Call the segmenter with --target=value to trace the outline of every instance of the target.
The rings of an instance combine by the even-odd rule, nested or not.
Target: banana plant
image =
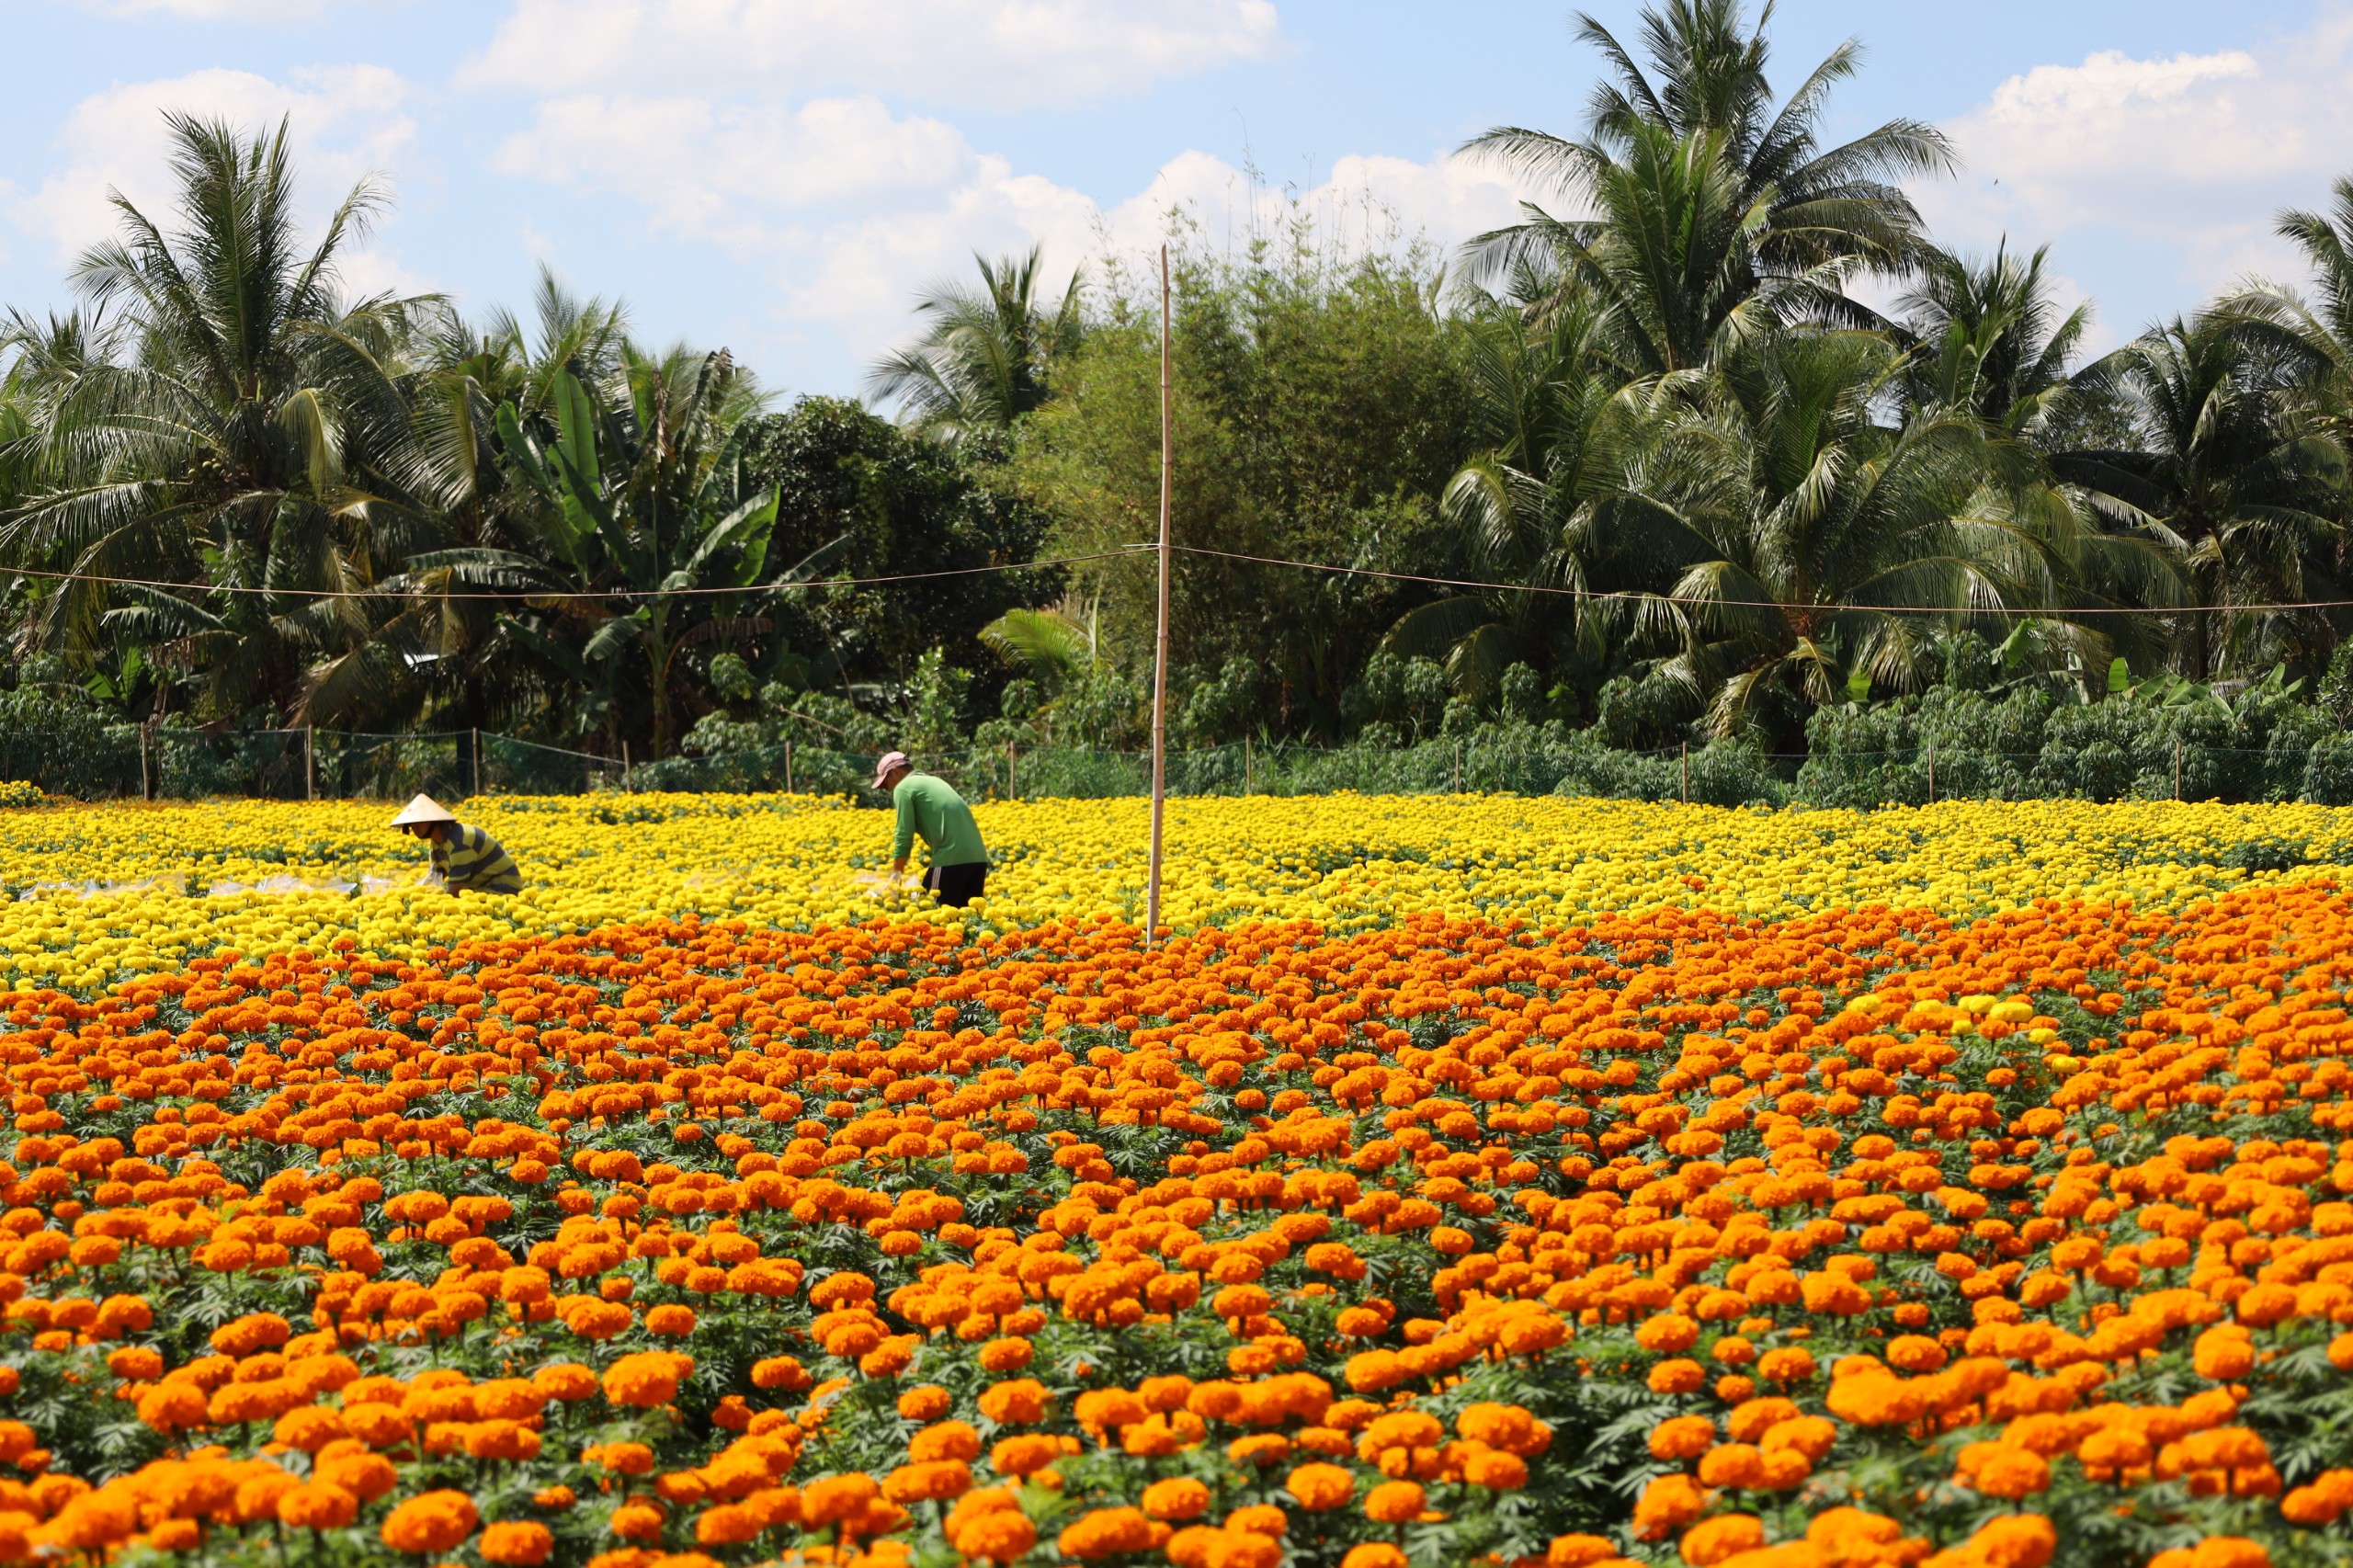
[[[666,755],[676,732],[676,693],[688,673],[680,658],[700,647],[715,653],[768,629],[768,612],[782,596],[819,578],[848,540],[845,533],[780,573],[767,560],[779,502],[776,487],[752,485],[744,457],[752,426],[743,416],[740,378],[725,353],[654,360],[630,353],[603,403],[567,369],[554,379],[551,420],[527,424],[513,403],[501,404],[495,421],[511,477],[544,503],[529,512],[545,551],[540,558],[472,550],[414,564],[505,576],[517,586],[544,590],[529,614],[504,618],[514,639],[585,690],[583,726],[619,725],[631,689],[642,686],[650,711],[652,756]]]

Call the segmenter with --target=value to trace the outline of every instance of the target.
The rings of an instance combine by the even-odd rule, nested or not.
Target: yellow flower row
[[[2323,876],[2353,860],[2353,811],[2310,806],[1961,802],[1876,812],[1735,810],[1555,798],[1341,796],[1172,801],[1163,920],[1177,926],[1305,917],[1347,930],[1427,910],[1564,924],[1593,911],[1701,905],[1761,918],[1874,903],[1967,914],[2053,896],[2174,905],[2254,881]],[[562,930],[688,913],[798,927],[852,922],[915,907],[910,895],[881,886],[892,830],[884,812],[812,797],[679,795],[475,800],[463,812],[513,851],[528,882],[520,897],[448,896],[422,884],[424,848],[390,830],[382,803],[242,801],[71,806],[0,812],[0,982],[88,987],[216,948],[280,949],[350,937],[362,950],[399,955],[471,937]],[[1064,915],[1142,915],[1148,812],[1140,800],[982,804],[977,814],[996,862],[986,898],[970,913],[929,915],[1003,928]]]

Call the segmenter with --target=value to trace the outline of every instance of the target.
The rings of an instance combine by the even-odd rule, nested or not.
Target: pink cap
[[[883,787],[890,774],[898,768],[911,767],[910,759],[904,753],[893,750],[885,754],[879,759],[872,788],[880,790]]]

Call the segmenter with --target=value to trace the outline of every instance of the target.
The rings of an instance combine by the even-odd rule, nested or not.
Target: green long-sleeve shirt
[[[900,782],[892,791],[896,812],[893,859],[908,858],[915,838],[919,835],[926,843],[932,865],[949,866],[988,862],[988,855],[969,806],[947,782],[934,776],[915,771]]]

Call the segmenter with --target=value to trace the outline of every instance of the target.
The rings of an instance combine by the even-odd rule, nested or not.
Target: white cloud
[[[365,244],[341,251],[338,259],[338,272],[341,287],[348,297],[356,299],[383,294],[412,296],[436,291],[434,282],[403,264],[397,256],[380,244]]]
[[[742,86],[796,97],[824,89],[1015,108],[1083,101],[1236,61],[1267,57],[1283,41],[1272,0],[521,0],[483,51],[460,68],[460,82],[558,95],[603,90],[707,92]]]
[[[2338,9],[2307,30],[2255,49],[2147,61],[2103,51],[2075,65],[2044,65],[2004,82],[1984,105],[1948,125],[1966,162],[1959,181],[1915,191],[1925,215],[1947,242],[1985,248],[2006,232],[2015,245],[2053,239],[2060,253],[2123,243],[2173,264],[2175,290],[2213,290],[2254,271],[2292,278],[2298,265],[2271,231],[2278,208],[2325,206],[2329,183],[2353,165],[2353,102],[2343,86],[2353,62],[2353,15]]]
[[[1022,252],[1039,244],[1055,286],[1095,251],[1099,211],[1086,196],[1040,176],[1017,175],[1002,158],[982,158],[972,178],[921,207],[818,225],[785,235],[771,253],[781,315],[798,323],[829,324],[867,358],[906,332],[911,298],[917,290],[944,275],[968,275],[972,256]]]
[[[410,90],[401,77],[381,66],[358,65],[297,70],[287,84],[234,69],[209,69],[176,78],[119,85],[83,100],[69,115],[58,137],[64,161],[41,186],[8,207],[17,227],[49,239],[61,259],[118,232],[118,215],[108,200],[108,187],[119,190],[150,217],[169,227],[174,187],[169,171],[170,136],[163,116],[172,110],[224,120],[253,132],[273,130],[281,117],[290,117],[296,170],[314,222],[362,176],[386,171],[415,141],[415,123],[404,110]]]
[[[705,99],[580,97],[542,103],[532,128],[506,141],[494,161],[501,172],[551,180],[576,189],[614,189],[645,206],[659,227],[732,243],[753,243],[763,230],[760,210],[864,206],[946,188],[973,169],[975,159],[960,131],[937,119],[896,117],[872,97],[819,99],[799,108],[714,104]]]
[[[771,279],[779,315],[802,326],[831,328],[863,358],[908,332],[910,299],[930,281],[970,273],[972,256],[1042,249],[1053,279],[1108,251],[1132,260],[1159,243],[1172,210],[1184,210],[1213,246],[1240,244],[1283,222],[1294,198],[1325,236],[1352,249],[1389,248],[1421,238],[1443,247],[1515,217],[1515,191],[1493,172],[1464,159],[1347,155],[1313,190],[1270,190],[1223,159],[1195,150],[1168,160],[1141,191],[1106,208],[1078,191],[975,151],[954,127],[926,118],[895,118],[873,98],[822,99],[797,109],[716,106],[699,100],[577,97],[542,106],[534,127],[509,140],[496,160],[505,172],[553,181],[587,194],[615,193],[636,204],[655,236],[716,242]]]
[[[1072,266],[1097,266],[1106,254],[1133,265],[1157,247],[1173,210],[1199,225],[1203,244],[1233,250],[1284,222],[1294,198],[1324,233],[1346,248],[1390,248],[1419,239],[1442,247],[1514,218],[1515,192],[1490,173],[1442,154],[1428,162],[1353,155],[1339,160],[1328,179],[1309,190],[1286,193],[1256,184],[1245,171],[1212,154],[1190,150],[1167,162],[1143,189],[1108,209],[1049,179],[1016,174],[1001,158],[983,158],[976,176],[924,208],[830,223],[793,237],[777,252],[784,315],[796,321],[828,324],[868,356],[909,333],[909,300],[919,288],[944,275],[967,276],[972,255],[1017,253],[1040,244],[1055,286]]]

